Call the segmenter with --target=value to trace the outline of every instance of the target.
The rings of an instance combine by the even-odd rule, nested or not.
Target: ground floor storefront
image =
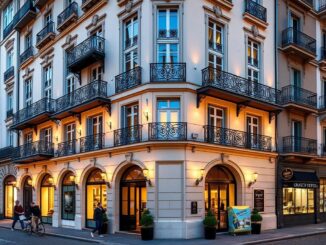
[[[326,222],[326,165],[316,162],[307,164],[291,162],[288,162],[281,159],[278,165],[277,196],[277,203],[278,225],[279,228],[298,225],[312,224],[322,222]]]
[[[16,187],[17,183],[16,178],[17,170],[12,163],[7,163],[0,166],[0,219],[3,218],[12,218],[13,216],[14,201],[16,200],[17,196],[17,189]]]
[[[26,206],[32,199],[40,206],[43,221],[55,227],[66,227],[76,229],[89,228],[94,227],[93,215],[94,209],[100,201],[107,210],[109,233],[121,231],[139,232],[141,212],[145,209],[149,209],[155,219],[155,238],[166,238],[168,233],[170,238],[195,238],[203,236],[203,228],[202,221],[207,211],[212,210],[216,216],[218,223],[217,227],[218,231],[226,231],[228,227],[227,208],[231,206],[246,206],[259,208],[264,218],[263,229],[276,229],[275,200],[275,155],[271,153],[263,153],[234,151],[228,150],[222,151],[215,149],[211,150],[206,147],[188,147],[180,144],[173,147],[169,146],[161,147],[145,147],[132,151],[113,154],[104,151],[95,155],[59,161],[49,161],[36,164],[25,164],[18,167],[17,188],[17,198]]]

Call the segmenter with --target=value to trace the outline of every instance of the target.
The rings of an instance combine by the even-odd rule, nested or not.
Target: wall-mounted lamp
[[[58,143],[58,134],[55,138]]]
[[[17,186],[17,182],[16,181],[12,181],[11,183],[14,188],[16,188],[16,190],[20,190],[19,189]]]
[[[146,179],[146,180],[151,187],[152,185],[152,183],[149,177],[149,171],[146,167],[144,170],[143,168],[143,174]]]
[[[69,178],[70,182],[74,183],[75,186],[77,190],[79,190],[79,186],[78,185],[75,181],[76,177],[74,175],[70,175]]]
[[[113,122],[109,121],[109,129],[112,130],[112,123]]]
[[[32,179],[28,179],[27,181],[28,185],[32,186],[33,182]]]
[[[196,179],[195,184],[198,186],[201,181],[203,181],[204,171],[204,169],[201,169],[200,172],[200,176]]]
[[[147,122],[148,122],[149,118],[149,114],[147,108],[144,112],[144,116]]]
[[[102,172],[101,175],[102,180],[105,182],[109,189],[110,187],[111,189],[111,184],[108,180],[107,182],[107,174],[104,172]]]
[[[248,187],[250,187],[257,182],[258,176],[258,172],[257,174],[256,172],[252,174],[252,180],[249,182]]]

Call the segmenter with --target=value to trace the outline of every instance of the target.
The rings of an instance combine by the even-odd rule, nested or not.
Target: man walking
[[[24,223],[22,219],[20,219],[20,216],[24,215],[24,210],[22,206],[21,206],[19,201],[17,200],[15,201],[14,212],[13,221],[11,230],[14,231],[15,227],[17,221],[20,221],[21,227],[23,230],[24,228]]]
[[[40,209],[38,205],[34,205],[36,204],[33,202],[31,202],[31,206],[30,210],[32,217],[31,216],[32,222],[32,228],[36,228],[37,231],[38,229],[39,220],[41,215]]]
[[[97,206],[94,211],[94,219],[96,223],[96,225],[95,229],[91,232],[91,236],[94,237],[94,234],[97,230],[100,238],[105,236],[101,235],[101,231],[103,223],[103,215],[105,212],[105,210],[103,208],[101,203],[98,203]]]

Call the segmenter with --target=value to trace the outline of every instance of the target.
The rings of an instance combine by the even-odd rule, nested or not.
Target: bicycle
[[[32,235],[32,233],[34,233],[40,236],[43,236],[45,233],[45,229],[44,225],[41,220],[40,218],[38,224],[38,229],[36,230],[33,229],[33,227],[31,219],[26,219],[25,226],[25,232],[30,235]]]

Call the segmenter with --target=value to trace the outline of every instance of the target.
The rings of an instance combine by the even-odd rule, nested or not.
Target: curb
[[[86,242],[95,243],[104,243],[105,241],[106,240],[101,240],[89,239],[75,236],[65,235],[54,233],[45,232],[45,235],[55,237],[59,237],[72,240],[77,240]],[[10,229],[10,227],[5,226],[1,226],[0,224],[0,228],[7,229],[11,230]],[[16,231],[23,232],[22,230],[18,230]]]

